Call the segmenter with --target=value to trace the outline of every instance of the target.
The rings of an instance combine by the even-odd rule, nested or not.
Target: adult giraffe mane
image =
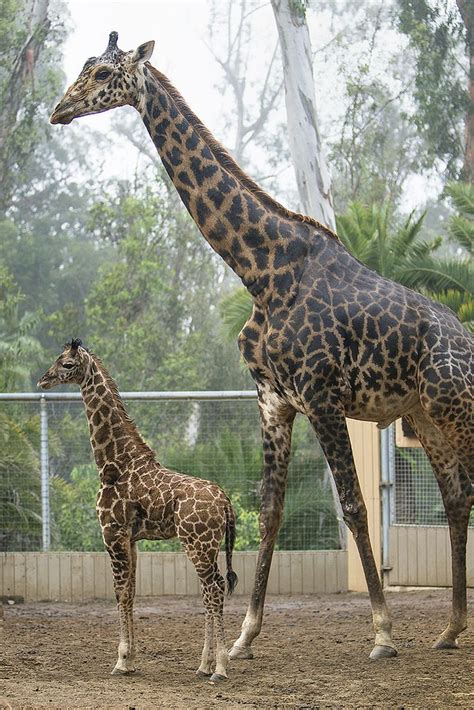
[[[258,198],[262,204],[274,210],[283,217],[296,220],[313,226],[327,235],[338,240],[338,236],[330,229],[314,218],[289,210],[263,190],[254,180],[245,173],[226,149],[215,138],[188,105],[180,93],[166,76],[148,62],[145,66],[160,83],[176,104],[183,115],[209,147],[220,164],[229,172],[247,189]]]

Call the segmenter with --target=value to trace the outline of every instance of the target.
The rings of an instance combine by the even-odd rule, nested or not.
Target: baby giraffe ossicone
[[[88,422],[92,448],[100,476],[100,488],[97,500],[97,511],[105,546],[110,556],[120,623],[120,638],[117,663],[112,673],[129,673],[135,670],[135,647],[133,621],[137,551],[136,544],[139,539],[170,539],[177,536],[198,573],[205,612],[205,636],[201,662],[196,674],[218,681],[227,678],[228,656],[225,640],[223,613],[225,583],[217,565],[218,554],[224,534],[227,569],[227,592],[231,594],[237,582],[237,576],[232,568],[232,555],[235,537],[235,517],[230,500],[220,487],[208,481],[171,471],[160,465],[153,450],[145,443],[126,411],[116,384],[97,357],[85,348],[79,339],[73,339],[38,382],[39,388],[49,389],[58,385],[74,383],[80,386]],[[216,644],[214,673],[212,645],[214,634]]]

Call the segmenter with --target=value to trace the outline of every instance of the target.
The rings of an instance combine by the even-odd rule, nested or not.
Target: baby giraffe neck
[[[128,416],[114,381],[95,359],[91,359],[89,374],[80,387],[82,395],[89,427],[91,445],[98,468],[102,470],[105,465],[112,464],[122,466],[139,453],[152,453],[141,437],[134,423]]]

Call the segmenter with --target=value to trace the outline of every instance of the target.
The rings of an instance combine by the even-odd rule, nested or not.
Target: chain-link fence
[[[434,474],[426,454],[422,448],[396,446],[395,440],[395,427],[393,426],[390,431],[391,463],[392,473],[391,477],[394,493],[392,511],[392,523],[402,525],[422,525],[426,526],[447,525],[447,520],[440,491]],[[471,525],[474,525],[474,516],[471,516]]]
[[[103,549],[99,527],[95,514],[95,500],[98,488],[98,476],[90,448],[87,424],[79,392],[66,395],[48,393],[43,397],[25,394],[22,401],[14,395],[0,395],[0,550],[31,551],[44,549],[90,551]],[[128,412],[136,421],[142,435],[155,450],[159,461],[169,468],[215,481],[230,495],[238,518],[236,550],[257,549],[259,541],[258,516],[262,453],[257,403],[254,392],[233,393],[124,393],[124,399]],[[338,527],[326,464],[315,436],[306,419],[298,417],[295,423],[284,515],[278,541],[279,550],[336,549],[339,545]],[[165,550],[180,549],[176,541],[143,541],[140,545],[147,550]]]

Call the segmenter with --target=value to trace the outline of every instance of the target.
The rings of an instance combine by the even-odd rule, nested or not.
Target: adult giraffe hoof
[[[210,672],[206,672],[202,670],[198,669],[196,672],[196,676],[200,678],[207,679],[213,674]]]
[[[227,676],[221,675],[222,674],[213,673],[209,680],[209,683],[213,684],[223,682],[221,681],[225,681],[228,679]]]
[[[229,652],[229,658],[233,660],[236,659],[253,659],[253,654],[252,650],[250,646],[242,646],[234,644],[232,648]]]
[[[397,651],[395,647],[384,645],[375,645],[370,654],[370,660],[379,660],[385,658],[389,658],[397,656]]]
[[[436,642],[433,646],[433,649],[440,650],[454,649],[458,649],[458,642],[456,638],[454,641],[441,637]]]

